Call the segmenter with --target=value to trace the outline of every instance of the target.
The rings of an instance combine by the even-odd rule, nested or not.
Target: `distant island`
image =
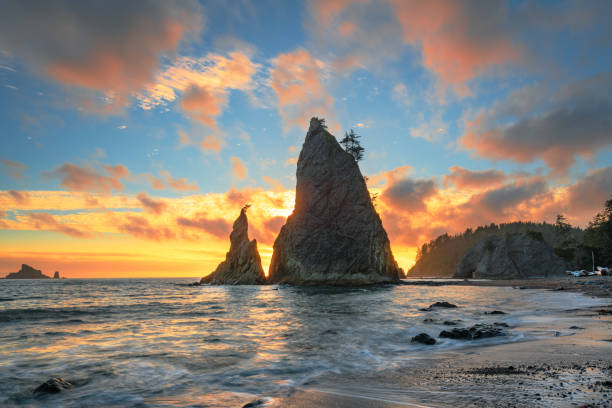
[[[17,272],[9,273],[4,279],[52,279],[50,276],[43,274],[41,270],[34,269],[34,268],[26,264],[22,264],[21,269]],[[60,275],[57,270],[54,274],[53,279],[59,279],[60,279]]]

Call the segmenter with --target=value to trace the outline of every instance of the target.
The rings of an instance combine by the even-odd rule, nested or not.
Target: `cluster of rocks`
[[[444,330],[439,333],[438,337],[460,340],[474,340],[501,336],[505,336],[506,334],[503,328],[509,328],[508,324],[501,322],[496,322],[491,324],[486,324],[482,323],[476,324],[468,328],[454,328],[450,330]],[[421,333],[416,336],[412,337],[411,342],[421,343],[427,345],[434,345],[438,341],[426,333]],[[451,303],[444,301],[432,303],[429,307],[418,309],[422,311],[431,311],[437,308],[456,308],[457,306]],[[441,324],[449,326],[457,326],[460,321],[445,320]],[[483,313],[489,315],[498,315],[505,314],[505,312],[496,310]],[[423,323],[434,323],[439,324],[440,322],[430,318],[426,318]]]
[[[201,280],[199,284],[247,284],[282,283],[298,285],[339,285],[344,286],[386,283],[398,283],[404,275],[394,259],[387,234],[374,207],[363,176],[354,157],[343,149],[334,136],[328,132],[322,119],[312,118],[297,164],[297,179],[295,207],[275,241],[269,276],[266,280],[255,240],[249,241],[246,208],[241,211],[230,236],[231,246],[226,258],[215,271]]]

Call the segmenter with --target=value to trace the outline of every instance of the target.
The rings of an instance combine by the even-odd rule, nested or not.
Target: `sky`
[[[209,274],[226,255],[232,223],[243,205],[249,202],[249,236],[256,238],[266,273],[275,237],[293,208],[297,159],[311,116],[324,117],[336,138],[354,128],[366,153],[360,164],[401,268],[413,265],[417,247],[443,233],[453,234],[478,225],[524,220],[554,222],[556,214],[564,214],[573,225],[584,227],[612,194],[612,4],[608,1],[455,1],[365,0],[287,1],[267,0],[203,1],[191,0],[83,1],[3,0],[0,15],[0,276],[15,271],[25,262],[50,275],[57,269],[63,276],[88,278],[133,277],[200,277]]]

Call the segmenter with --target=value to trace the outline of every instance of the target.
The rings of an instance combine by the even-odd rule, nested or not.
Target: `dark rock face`
[[[56,271],[54,274],[53,279],[60,279],[60,276],[59,271]]]
[[[484,314],[489,315],[502,315],[506,314],[505,312],[498,310],[492,310],[494,311],[490,311],[484,312]]]
[[[443,330],[438,337],[462,340],[473,340],[492,337],[505,336],[505,332],[495,325],[482,324],[478,324],[468,328],[455,328],[449,331]]]
[[[44,274],[39,270],[37,270],[26,264],[22,264],[20,271],[8,274],[5,278],[8,279],[50,279],[50,277]]]
[[[235,221],[230,236],[230,249],[226,256],[225,261],[221,262],[213,273],[201,279],[200,283],[205,284],[209,283],[215,285],[254,285],[265,284],[266,280],[257,248],[257,243],[255,239],[249,242],[248,233],[248,221],[246,213],[246,208],[242,208],[240,215]]]
[[[295,208],[275,240],[269,278],[271,282],[301,285],[360,285],[380,283],[397,283],[403,275],[392,254],[388,237],[376,212],[357,162],[349,153],[345,152],[334,137],[320,123],[317,119],[313,118],[298,160]]]
[[[430,305],[429,307],[420,309],[422,311],[430,311],[434,309],[435,308],[456,308],[457,306],[453,304],[446,301],[441,301],[443,302],[436,302]]]
[[[453,278],[509,279],[515,279],[546,276],[563,275],[567,266],[565,261],[555,254],[553,249],[546,243],[524,233],[518,233],[501,236],[491,236],[481,241],[466,253],[460,262]]]
[[[425,333],[421,333],[416,336],[414,336],[411,340],[411,342],[416,342],[428,345],[434,345],[436,342],[436,340],[427,334]]]
[[[64,379],[57,377],[59,378],[52,378],[42,384],[34,390],[34,394],[53,394],[58,393],[64,390],[72,388],[72,384]]]

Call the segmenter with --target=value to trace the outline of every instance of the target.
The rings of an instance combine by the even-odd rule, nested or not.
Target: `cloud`
[[[224,90],[215,91],[209,90],[203,87],[191,86],[185,92],[180,102],[181,106],[185,111],[189,117],[202,123],[214,129],[216,128],[216,122],[214,118],[220,114],[227,101],[227,96]]]
[[[191,219],[184,217],[177,217],[177,224],[184,227],[202,230],[210,234],[219,238],[227,238],[231,230],[231,226],[230,223],[223,219],[220,218],[208,219],[204,213],[200,213]]]
[[[515,207],[519,204],[525,202],[538,195],[544,193],[548,193],[548,188],[546,182],[542,180],[535,180],[535,181],[519,184],[506,185],[498,188],[489,190],[472,198],[470,205],[473,206],[483,207],[490,212],[499,214],[503,213],[506,209]]]
[[[0,164],[3,166],[0,166],[0,171],[5,174],[14,179],[19,179],[23,178],[25,170],[28,169],[26,165],[20,162],[6,159],[0,159]]]
[[[274,59],[272,68],[270,72],[270,84],[278,99],[278,107],[286,129],[292,126],[303,127],[313,115],[326,118],[334,118],[333,97],[328,93],[323,82],[325,64],[312,56],[309,52],[303,49],[299,49],[291,53],[281,54]]]
[[[151,187],[155,190],[164,190],[166,187],[161,179],[151,174],[146,175],[149,180],[151,184]]]
[[[443,184],[445,187],[451,184],[455,185],[458,189],[474,189],[489,188],[504,183],[507,178],[506,174],[500,170],[492,169],[475,171],[466,169],[459,166],[453,166],[448,169],[452,172],[444,176],[443,179]]]
[[[73,191],[87,191],[109,193],[112,191],[121,191],[124,187],[120,180],[129,176],[129,172],[125,166],[121,165],[109,166],[111,165],[102,165],[105,174],[95,168],[79,166],[71,163],[66,163],[51,172],[43,174],[49,177],[56,177],[61,178],[60,186]]]
[[[247,176],[248,172],[246,167],[242,161],[237,157],[231,157],[232,171],[235,177],[239,179],[240,180],[244,180]]]
[[[145,85],[153,80],[161,56],[175,53],[181,40],[190,34],[196,34],[202,26],[202,16],[201,9],[197,2],[188,0],[173,4],[160,0],[146,0],[128,3],[117,0],[94,2],[63,0],[51,2],[42,0],[38,1],[5,3],[0,18],[0,47],[26,62],[30,69],[67,85],[103,92],[117,104],[125,101],[127,96],[142,89]]]
[[[167,203],[161,200],[157,201],[152,199],[144,193],[139,193],[137,196],[138,202],[139,200],[144,209],[158,215],[165,211],[167,208]]]
[[[206,153],[210,152],[219,153],[224,145],[224,141],[220,138],[213,134],[205,136],[200,145],[202,151]]]
[[[347,74],[359,68],[375,69],[383,72],[383,67],[389,62],[399,59],[402,51],[401,27],[394,17],[394,9],[385,1],[375,1],[362,0],[358,1],[309,1],[309,14],[304,24],[305,29],[309,36],[307,47],[318,56],[323,56],[332,70],[340,74]]]
[[[526,163],[541,159],[557,174],[565,174],[573,165],[577,156],[588,158],[595,154],[598,150],[612,145],[612,73],[605,73],[570,84],[547,98],[536,95],[545,91],[540,88],[529,88],[516,91],[506,100],[498,103],[469,123],[459,143],[468,149],[473,149],[478,155],[492,159],[507,159],[522,163]],[[528,111],[521,107],[521,103],[533,109]],[[538,104],[533,102],[543,100]]]
[[[22,204],[20,205],[27,204],[29,201],[29,196],[26,192],[22,192],[14,190],[10,190],[9,192],[8,190],[8,195],[18,204]]]
[[[198,187],[197,183],[189,183],[186,178],[173,178],[169,172],[164,170],[159,173],[161,175],[165,178],[165,182],[173,189],[180,191],[197,191]]]
[[[155,79],[138,97],[140,106],[144,109],[148,109],[174,101],[181,95],[193,88],[196,90],[200,89],[212,94],[216,95],[217,99],[225,99],[228,90],[233,89],[246,91],[252,89],[257,85],[252,78],[261,66],[251,60],[247,52],[243,51],[231,51],[226,56],[212,53],[200,58],[188,57],[180,57],[157,75]],[[224,105],[224,101],[218,105]]]
[[[603,208],[605,201],[611,198],[612,194],[612,166],[608,166],[589,171],[589,173],[572,185],[568,187],[567,191],[565,211],[574,218],[592,218],[592,216]]]
[[[393,207],[399,207],[407,211],[422,212],[427,210],[425,200],[437,193],[437,187],[434,180],[423,180],[408,178],[404,178],[389,185],[384,191],[381,198],[388,204]]]
[[[485,72],[493,67],[510,63],[518,63],[524,56],[523,46],[514,40],[515,22],[509,12],[507,1],[492,1],[480,2],[435,0],[424,2],[413,0],[389,0],[402,27],[403,37],[405,41],[421,48],[423,65],[437,75],[444,83],[453,85],[460,94],[467,94],[465,82]]]
[[[159,241],[163,239],[170,239],[175,238],[175,234],[167,227],[156,227],[150,224],[146,218],[139,216],[131,215],[127,215],[124,220],[119,223],[117,227],[119,231],[132,235],[139,238]]]
[[[91,233],[82,231],[78,229],[62,223],[58,222],[51,214],[45,213],[29,213],[28,216],[29,220],[33,223],[36,229],[56,231],[73,237],[80,238],[89,238],[94,235]]]

